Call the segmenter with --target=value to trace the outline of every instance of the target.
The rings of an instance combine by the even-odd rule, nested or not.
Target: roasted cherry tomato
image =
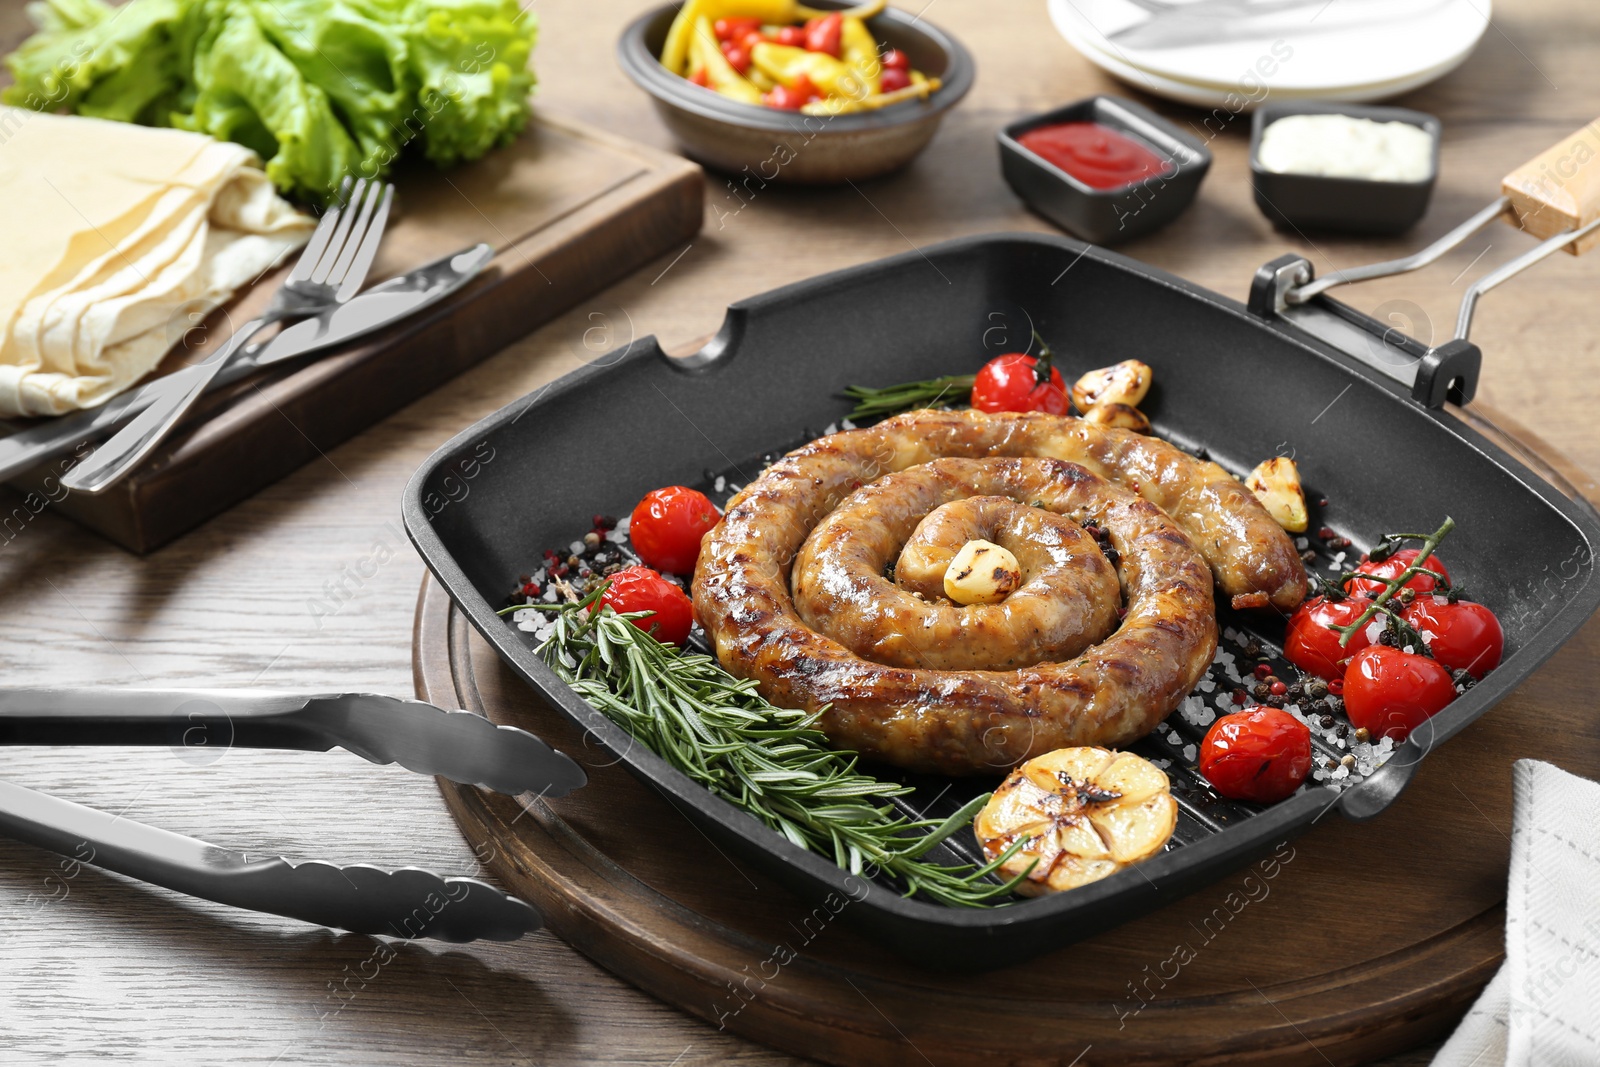
[[[1067,414],[1069,402],[1064,381],[1058,370],[1050,366],[1048,381],[1040,382],[1035,358],[1022,353],[1008,353],[990,360],[978,373],[971,394],[971,406],[986,412],[1018,412],[1039,411],[1054,415]]]
[[[718,41],[742,41],[748,34],[759,33],[761,25],[759,18],[742,17],[717,18],[712,26]]]
[[[1285,657],[1298,668],[1326,679],[1342,678],[1348,660],[1370,644],[1365,627],[1352,635],[1347,645],[1340,646],[1341,635],[1329,628],[1333,625],[1351,625],[1372,602],[1364,596],[1347,596],[1332,602],[1320,596],[1304,602],[1289,620],[1284,647]]]
[[[804,48],[806,40],[806,34],[803,28],[796,26],[783,26],[778,29],[772,37],[775,42],[786,46]]]
[[[690,632],[693,618],[692,601],[683,590],[650,568],[635,565],[612,574],[599,602],[619,613],[648,611],[654,614],[630,621],[663,642],[681,646]]]
[[[906,88],[912,83],[908,73],[904,70],[896,68],[886,68],[882,72],[879,79],[879,91],[883,93],[891,92]]]
[[[820,98],[821,95],[804,75],[800,75],[793,86],[778,85],[764,95],[763,100],[766,105],[775,109],[798,110],[806,103]]]
[[[1419,549],[1401,549],[1379,563],[1370,561],[1360,564],[1356,569],[1359,574],[1373,575],[1380,579],[1392,579],[1397,577],[1419,556]],[[1386,587],[1381,581],[1357,577],[1350,580],[1346,587],[1349,592],[1373,596],[1380,594]],[[1413,589],[1417,594],[1432,593],[1438,582],[1430,574],[1417,574],[1406,583],[1406,587]],[[1424,567],[1449,579],[1449,573],[1437,556],[1430,556]]]
[[[842,17],[838,12],[807,20],[804,30],[804,47],[810,51],[824,53],[838,59],[841,51]]]
[[[631,515],[628,533],[635,550],[646,564],[663,571],[686,575],[693,573],[703,535],[718,523],[721,513],[704,494],[684,486],[671,486],[649,492],[636,506]]]
[[[910,67],[909,57],[903,52],[897,49],[889,49],[882,54],[880,62],[884,69],[894,69],[909,71]]]
[[[1206,734],[1200,750],[1200,771],[1222,796],[1261,803],[1273,803],[1289,796],[1296,791],[1312,769],[1312,748],[1309,728],[1284,710],[1257,707],[1219,717]]]
[[[720,44],[720,49],[731,67],[742,75],[748,72],[751,62],[751,55],[748,49],[735,41],[725,41]]]
[[[1453,603],[1443,595],[1420,596],[1401,612],[1403,618],[1425,638],[1435,659],[1452,670],[1466,670],[1480,680],[1501,661],[1504,643],[1503,631],[1494,613],[1482,604],[1458,600]]]
[[[1343,697],[1348,717],[1354,726],[1367,729],[1373,736],[1388,736],[1397,742],[1402,741],[1417,727],[1452,701],[1457,694],[1449,670],[1438,662],[1421,655],[1382,645],[1374,645],[1358,653],[1345,673]]]

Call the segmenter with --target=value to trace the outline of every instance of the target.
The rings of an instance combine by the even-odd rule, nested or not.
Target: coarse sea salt
[[[1182,752],[1183,758],[1187,763],[1192,763],[1196,760],[1198,753],[1198,748],[1191,743],[1184,746]]]
[[[719,475],[715,479],[713,485],[714,491],[720,494],[726,490],[726,480],[725,476]]]

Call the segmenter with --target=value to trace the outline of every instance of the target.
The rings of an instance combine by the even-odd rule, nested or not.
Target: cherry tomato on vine
[[[972,407],[987,412],[1022,412],[1037,411],[1055,415],[1066,414],[1070,404],[1061,373],[1047,362],[1048,380],[1040,382],[1037,359],[1023,353],[1008,353],[992,359],[978,372],[971,396]]]
[[[628,532],[633,547],[645,564],[663,571],[686,575],[693,573],[703,535],[717,524],[721,513],[705,494],[684,486],[670,486],[647,493],[632,512]]]
[[[806,34],[804,29],[798,26],[783,26],[776,30],[772,38],[776,43],[790,47],[805,47]]]
[[[1347,661],[1371,643],[1367,636],[1367,626],[1351,635],[1348,645],[1340,646],[1342,635],[1329,628],[1334,625],[1351,625],[1372,602],[1364,596],[1346,596],[1334,602],[1320,596],[1304,602],[1289,620],[1284,647],[1285,657],[1300,669],[1329,680],[1343,677]]]
[[[687,638],[693,621],[693,603],[683,590],[650,568],[635,566],[614,573],[599,601],[619,613],[650,611],[651,615],[631,620],[640,629],[653,634],[658,641],[681,646]]]
[[[1261,803],[1275,803],[1296,791],[1312,769],[1311,737],[1308,727],[1285,711],[1266,707],[1257,707],[1219,717],[1206,734],[1200,750],[1200,772],[1222,796]]]
[[[1353,577],[1345,586],[1349,592],[1375,596],[1384,591],[1385,585],[1376,579],[1392,579],[1398,577],[1421,553],[1416,549],[1401,549],[1382,561],[1361,563],[1356,569],[1359,574],[1375,576],[1372,578]],[[1417,574],[1407,581],[1405,587],[1410,588],[1420,595],[1433,592],[1438,583],[1430,574]],[[1449,573],[1437,556],[1430,556],[1424,567],[1449,579]]]
[[[1387,736],[1398,742],[1456,698],[1456,690],[1448,669],[1435,660],[1388,646],[1374,645],[1364,650],[1353,659],[1345,675],[1343,697],[1348,717],[1354,726],[1367,729],[1373,737]]]
[[[1464,669],[1480,680],[1501,661],[1504,644],[1503,631],[1494,613],[1482,604],[1458,600],[1453,603],[1446,597],[1433,595],[1419,597],[1401,612],[1402,617],[1423,636],[1437,661],[1452,670]]]
[[[910,67],[909,57],[903,51],[896,49],[889,49],[881,55],[881,64],[883,68],[909,71]]]

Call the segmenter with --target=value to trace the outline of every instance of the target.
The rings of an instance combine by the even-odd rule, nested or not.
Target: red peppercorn
[[[1244,689],[1240,688],[1235,688],[1232,694],[1232,703],[1236,706],[1243,707],[1248,701],[1248,695]]]
[[[1344,689],[1344,683],[1342,679],[1331,679],[1327,681],[1328,692],[1335,696],[1342,696]]]
[[[1254,669],[1254,676],[1259,679],[1264,679],[1272,674],[1272,667],[1267,663],[1260,663]]]
[[[1335,532],[1331,527],[1323,526],[1318,531],[1318,538],[1324,540],[1329,540],[1336,536]]]
[[[1269,687],[1270,691],[1273,695],[1285,695],[1289,687],[1283,682],[1279,680],[1271,683]]]

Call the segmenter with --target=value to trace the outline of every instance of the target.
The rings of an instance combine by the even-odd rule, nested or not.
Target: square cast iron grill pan
[[[1392,804],[1428,751],[1483,714],[1567,640],[1600,603],[1592,556],[1600,520],[1455,416],[1419,405],[1398,382],[1280,320],[1258,317],[1236,302],[1123,256],[1061,236],[1002,234],[965,238],[793,284],[731,305],[718,335],[690,358],[669,359],[651,336],[638,339],[481,420],[440,449],[413,476],[402,503],[407,531],[432,573],[510,668],[641,777],[664,791],[716,841],[812,901],[836,892],[856,899],[840,915],[866,935],[922,965],[974,971],[1009,965],[1123,923],[1254,861],[1332,809],[1361,820]],[[848,413],[847,384],[880,385],[967,371],[1000,352],[1024,349],[1035,327],[1053,347],[1065,378],[1130,357],[1152,365],[1155,383],[1144,407],[1161,436],[1242,473],[1272,454],[1295,456],[1313,504],[1312,530],[1325,522],[1363,548],[1384,531],[1433,529],[1448,513],[1459,523],[1442,552],[1462,587],[1495,610],[1507,632],[1503,664],[1413,735],[1375,775],[1344,790],[1318,785],[1267,808],[1222,801],[1181,758],[1183,743],[1200,735],[1174,714],[1180,745],[1167,745],[1165,725],[1138,750],[1165,759],[1183,810],[1172,847],[1138,867],[1074,891],[989,909],[954,908],[900,896],[891,882],[857,877],[788,841],[675,771],[568,689],[532,651],[529,636],[495,615],[512,584],[548,547],[567,544],[595,513],[625,514],[646,491],[667,484],[707,485],[717,471],[738,486],[756,476],[765,460],[808,439]],[[937,817],[995,782],[920,778],[910,806]],[[1221,620],[1278,649],[1283,621],[1226,615]],[[943,858],[973,857],[975,847],[958,834]]]

